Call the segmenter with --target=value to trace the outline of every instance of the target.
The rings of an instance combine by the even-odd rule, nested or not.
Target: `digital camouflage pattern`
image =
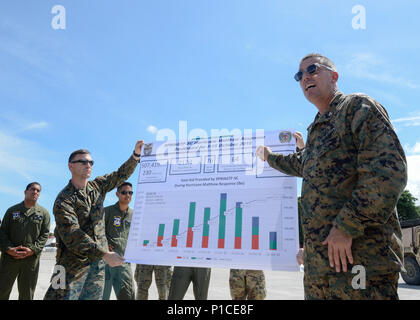
[[[322,245],[334,223],[338,229],[353,237],[352,252],[355,265],[360,265],[366,268],[367,278],[397,273],[402,269],[403,259],[402,236],[396,210],[397,201],[407,182],[407,171],[405,154],[383,106],[365,94],[354,94],[348,95],[338,92],[332,100],[326,113],[316,115],[314,122],[308,128],[308,140],[304,151],[285,156],[273,153],[268,156],[270,166],[287,174],[303,178],[301,199],[302,207],[302,226],[304,237],[304,248],[305,274],[311,278],[337,274],[329,265],[328,247]],[[353,268],[349,264],[348,271]]]
[[[8,300],[16,278],[18,279],[19,296],[19,300],[32,300],[33,298],[38,278],[40,257],[43,249],[48,239],[50,224],[50,216],[47,210],[36,203],[34,207],[30,208],[26,208],[23,201],[7,210],[4,216],[0,229],[0,249],[2,253],[0,260],[0,300]],[[34,253],[34,255],[21,259],[15,259],[6,253],[11,248],[20,246],[21,245],[31,249]]]
[[[230,292],[231,296],[233,300],[264,300],[267,294],[266,289],[266,285],[264,272],[261,270],[249,270],[231,269],[229,278]]]
[[[53,212],[55,216],[56,224],[55,234],[57,241],[57,265],[64,266],[66,273],[66,289],[54,289],[50,286],[44,299],[68,299],[69,289],[70,284],[75,281],[79,281],[83,282],[91,264],[101,259],[104,254],[108,251],[108,245],[105,233],[103,210],[103,202],[107,193],[127,180],[135,170],[138,162],[131,156],[118,170],[110,174],[98,177],[88,183],[85,189],[76,189],[71,182],[59,193],[54,204]],[[104,286],[104,267],[98,278],[99,285]]]
[[[146,265],[141,264],[137,264],[136,267],[134,276],[136,280],[137,284],[137,300],[148,300],[148,292],[152,282],[153,272],[155,276],[155,281],[158,293],[159,300],[166,300],[168,297],[172,276],[172,271],[170,266]]]
[[[305,275],[304,285],[305,297],[306,300],[325,300],[323,299],[336,300],[342,299],[351,300],[398,300],[398,296],[397,292],[398,288],[398,282],[399,274],[397,273],[390,274],[379,277],[368,277],[366,280],[365,288],[355,289],[352,285],[354,274],[348,272],[346,273],[341,273],[334,276],[325,276],[308,279],[308,275]]]
[[[101,259],[92,263],[89,267],[84,274],[79,274],[78,278],[68,282],[66,277],[66,290],[56,290],[52,291],[53,288],[50,286],[43,300],[59,299],[57,300],[98,300],[102,299],[104,287],[104,278],[105,262]]]
[[[112,250],[123,257],[126,248],[133,211],[130,207],[127,211],[122,211],[119,206],[119,202],[114,203],[116,204],[104,208],[105,229],[108,245],[113,246]],[[125,263],[121,266],[113,267],[106,265],[105,270],[105,283],[103,299],[105,300],[109,300],[112,287],[114,288],[117,300],[135,300],[135,294],[132,271],[130,263]]]

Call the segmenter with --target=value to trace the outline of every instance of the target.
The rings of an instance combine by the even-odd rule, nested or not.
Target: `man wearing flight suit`
[[[38,277],[40,258],[43,249],[48,239],[50,224],[50,216],[47,210],[37,203],[41,190],[41,185],[36,182],[29,183],[24,193],[25,197],[24,201],[8,209],[5,214],[0,229],[0,249],[2,253],[0,260],[0,300],[8,300],[16,278],[18,279],[19,300],[32,300],[34,295]]]
[[[186,293],[191,282],[193,283],[193,291],[195,300],[207,300],[208,294],[209,285],[211,273],[211,268],[195,267],[187,267],[176,266],[174,269],[169,292],[168,300],[182,300]]]
[[[231,269],[229,278],[230,292],[232,300],[264,300],[266,296],[266,285],[264,272],[261,270],[251,270],[235,269]]]
[[[104,208],[105,225],[105,229],[109,250],[117,253],[123,257],[126,247],[133,211],[129,206],[132,198],[132,184],[126,181],[117,188],[116,194],[119,200],[114,205]],[[125,262],[123,265],[114,267],[106,265],[105,270],[105,284],[103,296],[103,300],[109,300],[112,287],[118,300],[135,300],[135,294],[132,271],[130,263]]]
[[[172,271],[170,266],[151,265],[137,264],[136,267],[134,276],[137,282],[137,300],[148,300],[148,291],[152,283],[153,271],[155,276],[155,281],[158,293],[159,300],[166,300],[169,293],[172,275]]]
[[[344,94],[337,89],[338,72],[331,60],[319,54],[309,54],[301,60],[299,71],[295,76],[306,98],[318,108],[318,112],[313,123],[309,126],[306,146],[303,151],[285,156],[273,152],[267,147],[258,147],[257,154],[263,160],[267,160],[270,166],[286,174],[303,178],[301,200],[303,210],[302,223],[304,238],[304,286],[306,299],[397,299],[398,277],[403,265],[402,235],[396,210],[397,201],[407,182],[407,171],[405,154],[383,106],[365,94]],[[356,265],[355,274],[351,272]]]
[[[103,297],[105,269],[104,261],[112,267],[119,266],[124,263],[124,259],[116,252],[109,252],[105,232],[103,212],[103,202],[107,193],[127,180],[134,171],[140,159],[141,150],[144,142],[140,140],[136,144],[132,155],[117,171],[97,178],[92,181],[88,181],[92,171],[93,161],[89,151],[83,149],[75,151],[70,155],[68,165],[73,177],[68,184],[57,196],[53,210],[56,222],[55,234],[57,241],[57,263],[51,280],[51,284],[45,295],[44,300],[99,300]]]

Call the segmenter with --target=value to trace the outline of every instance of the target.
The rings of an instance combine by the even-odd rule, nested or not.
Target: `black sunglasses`
[[[90,164],[92,166],[94,165],[94,161],[92,160],[74,160],[76,161],[71,161],[71,163],[80,163],[84,165]]]
[[[126,194],[132,195],[133,193],[133,191],[127,191],[123,190],[123,191],[118,192],[123,195],[128,195]]]
[[[327,66],[316,63],[310,65],[306,68],[306,72],[311,75],[316,73],[317,72],[319,68],[323,67],[331,71],[335,71],[332,68]],[[299,71],[294,75],[294,79],[298,82],[302,79],[304,72],[305,71]]]

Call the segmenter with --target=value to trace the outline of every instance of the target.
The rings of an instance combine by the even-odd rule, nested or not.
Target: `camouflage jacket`
[[[24,206],[24,202],[22,202],[8,209],[4,215],[3,222],[0,228],[0,250],[4,253],[13,247],[22,246],[29,248],[37,255],[41,253],[48,239],[50,224],[50,216],[47,210],[36,203],[34,207],[28,209]]]
[[[267,157],[270,166],[287,174],[303,178],[301,200],[303,212],[302,217],[302,226],[304,237],[304,249],[305,271],[312,275],[336,273],[329,265],[327,246],[322,245],[333,225],[353,238],[352,251],[355,265],[365,266],[367,275],[381,275],[400,271],[403,263],[402,235],[396,210],[397,201],[407,182],[407,171],[405,154],[383,106],[368,96],[361,94],[345,95],[339,91],[333,99],[326,113],[316,115],[314,122],[308,128],[308,140],[304,151],[284,156],[272,153]]]
[[[105,224],[105,228],[107,240],[109,245],[113,246],[113,251],[117,252],[121,256],[123,256],[126,248],[133,210],[129,207],[127,211],[121,211],[120,207],[118,202],[111,206],[104,208]]]
[[[57,262],[68,268],[67,264],[74,266],[87,266],[99,259],[108,251],[108,245],[105,234],[103,210],[103,202],[107,193],[127,180],[135,170],[138,162],[131,156],[118,170],[110,174],[98,177],[88,183],[84,189],[76,189],[71,182],[59,193],[55,201],[53,211],[56,222],[55,234],[57,238]]]

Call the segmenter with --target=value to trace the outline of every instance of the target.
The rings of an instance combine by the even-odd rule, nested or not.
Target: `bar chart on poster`
[[[133,214],[126,251],[124,256],[127,261],[144,264],[161,265],[230,268],[265,270],[298,270],[296,255],[299,246],[296,179],[271,168],[267,163],[257,159],[255,154],[257,145],[267,145],[275,152],[287,155],[295,151],[295,142],[292,136],[293,130],[267,132],[260,136],[256,134],[245,136],[226,136],[182,142],[152,143],[145,144],[140,166],[138,183]]]

